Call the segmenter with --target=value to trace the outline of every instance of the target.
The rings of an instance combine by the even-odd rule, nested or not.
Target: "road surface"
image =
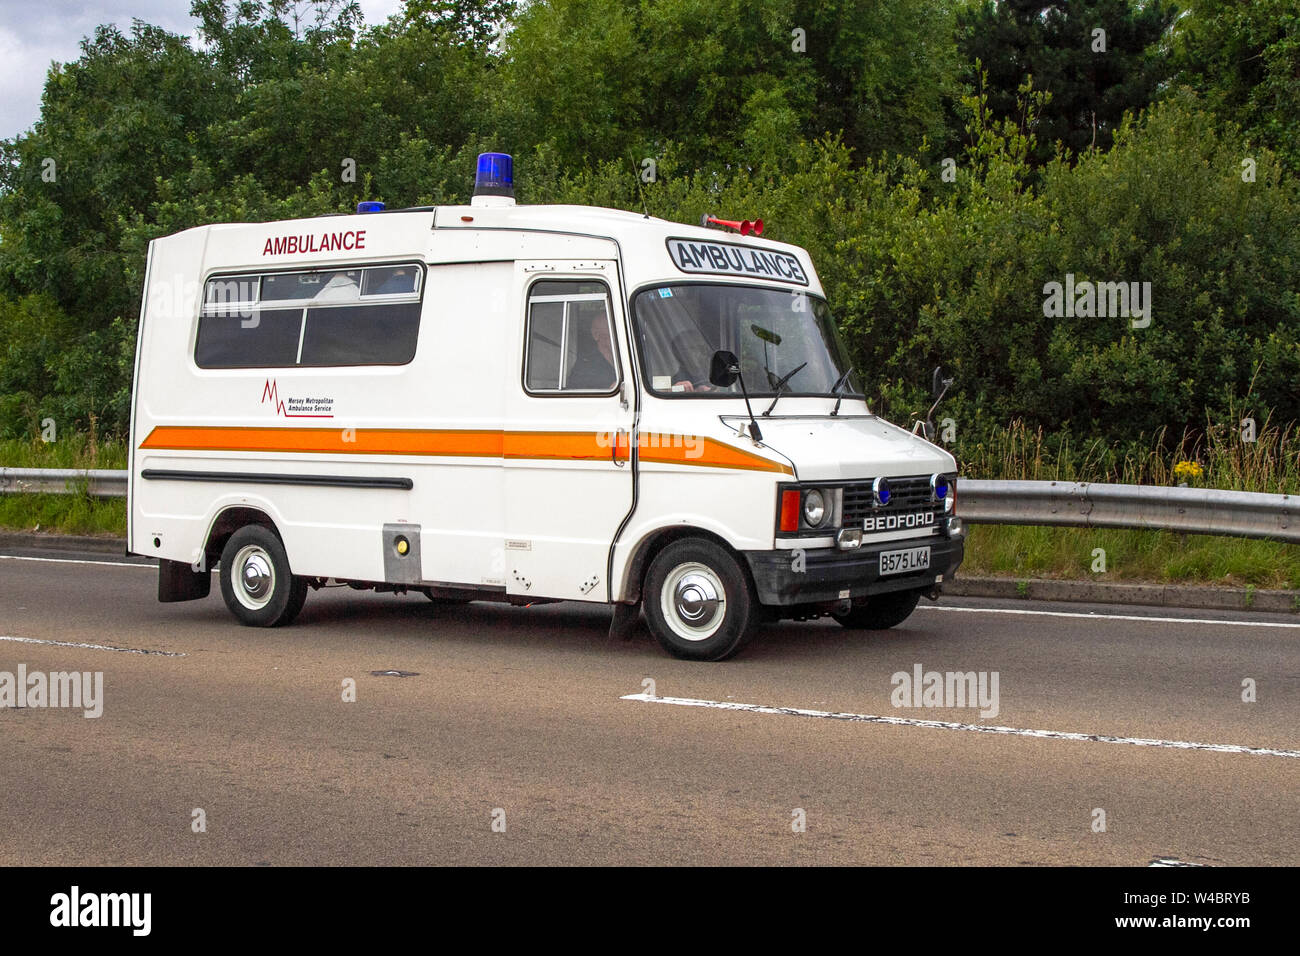
[[[716,665],[669,659],[642,628],[631,640],[607,639],[609,609],[572,603],[526,608],[481,604],[440,608],[424,598],[332,589],[312,593],[296,625],[271,631],[238,627],[214,591],[199,603],[157,604],[155,570],[118,557],[10,551],[0,563],[0,672],[103,672],[102,716],[66,708],[0,707],[0,864],[997,864],[1146,865],[1160,858],[1209,865],[1300,864],[1300,621],[1263,615],[956,600],[921,608],[894,632],[851,633],[828,621],[771,625],[734,660]],[[895,707],[899,679],[920,670],[998,675],[997,714],[967,706]],[[1243,682],[1253,682],[1257,700],[1243,703]]]

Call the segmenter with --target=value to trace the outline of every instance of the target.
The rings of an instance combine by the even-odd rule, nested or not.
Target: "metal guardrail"
[[[1166,530],[1174,532],[1268,539],[1300,544],[1300,496],[1194,488],[1054,481],[983,481],[958,478],[957,514],[970,523]]]
[[[958,479],[958,512],[968,523],[1163,530],[1174,532],[1268,539],[1300,544],[1300,496],[1193,488],[1054,481],[998,481]],[[86,493],[93,497],[126,497],[127,471],[101,470],[0,468],[0,493]]]
[[[72,494],[84,492],[92,497],[125,497],[127,493],[127,474],[125,470],[40,469],[0,467],[0,493],[37,493]]]

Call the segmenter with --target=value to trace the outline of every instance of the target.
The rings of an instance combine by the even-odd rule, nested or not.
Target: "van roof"
[[[792,249],[799,247],[752,235],[744,236],[718,228],[707,228],[620,209],[579,205],[540,204],[536,205],[494,206],[450,205],[391,209],[367,213],[334,213],[296,219],[210,224],[194,229],[243,227],[253,229],[302,224],[314,229],[333,224],[331,220],[347,223],[384,221],[392,218],[430,220],[430,228],[509,228],[586,234],[616,239],[650,230],[673,236],[703,240],[741,242],[775,248]]]
[[[176,234],[202,238],[210,270],[225,262],[239,266],[274,262],[287,267],[310,260],[314,264],[346,258],[356,242],[338,238],[365,232],[364,258],[382,253],[411,255],[425,249],[431,236],[462,230],[483,235],[505,231],[579,236],[616,242],[626,263],[644,265],[646,273],[681,274],[692,270],[677,270],[669,253],[669,240],[731,245],[784,254],[798,259],[810,282],[799,285],[818,294],[821,290],[807,252],[798,246],[716,228],[705,228],[612,208],[559,204],[483,206],[451,205],[251,223],[211,224]],[[705,269],[700,276],[720,277]],[[286,240],[294,240],[283,247],[277,245]]]

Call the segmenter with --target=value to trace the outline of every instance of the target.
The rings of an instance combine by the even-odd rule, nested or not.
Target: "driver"
[[[592,318],[589,328],[590,338],[578,343],[578,353],[566,377],[566,388],[582,390],[610,390],[617,382],[612,344],[608,320],[602,312]]]

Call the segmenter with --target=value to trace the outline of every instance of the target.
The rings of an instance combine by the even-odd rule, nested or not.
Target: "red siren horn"
[[[707,214],[703,219],[703,225],[719,225],[739,231],[742,236],[750,234],[761,235],[764,227],[763,219],[737,221],[720,219]]]

